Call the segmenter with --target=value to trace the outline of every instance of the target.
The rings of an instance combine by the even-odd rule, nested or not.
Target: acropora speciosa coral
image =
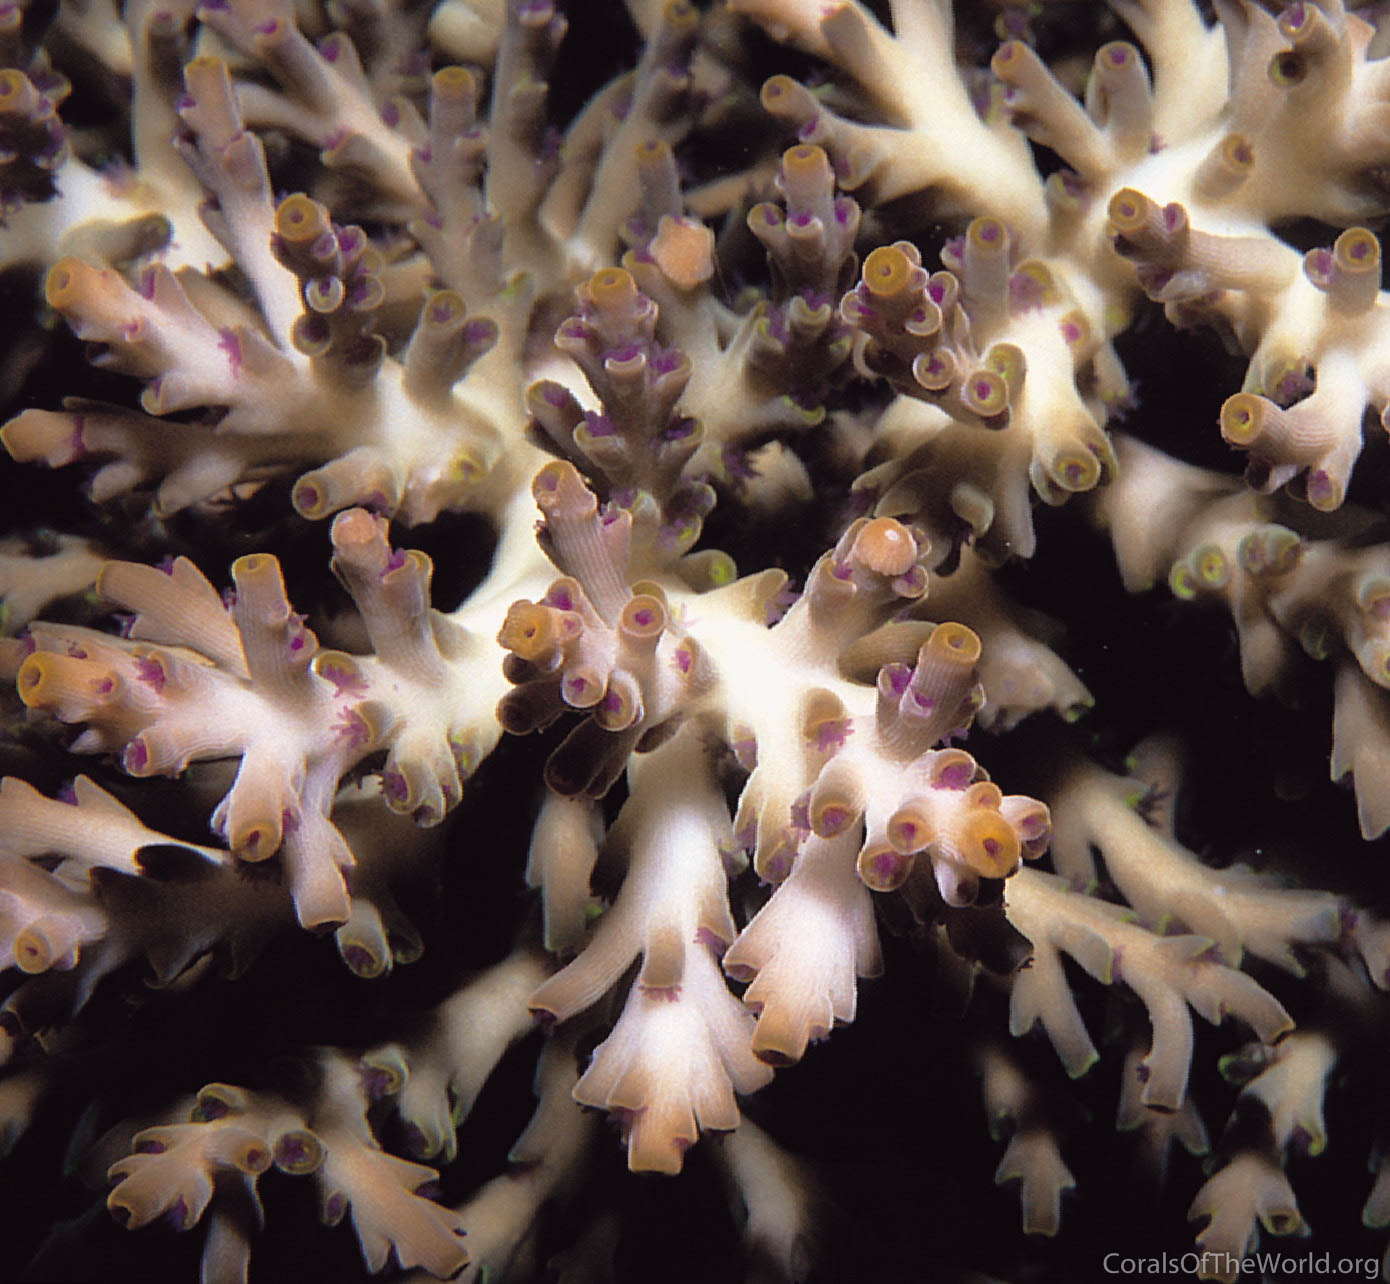
[[[1380,1273],[1390,1215],[1390,1119],[1383,1082],[1390,1009],[1390,491],[1390,309],[1376,229],[1390,213],[1390,10],[1326,2],[765,0],[0,0],[0,432],[8,534],[0,549],[0,938],[7,965],[0,1029],[5,1279],[351,1280],[364,1272],[476,1280],[1086,1280],[1173,1268],[1206,1279]]]

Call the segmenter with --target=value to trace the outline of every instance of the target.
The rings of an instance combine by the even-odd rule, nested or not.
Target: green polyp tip
[[[509,277],[499,296],[502,300],[512,301],[523,297],[532,289],[533,283],[531,274],[523,270],[518,270]]]
[[[1099,459],[1090,450],[1077,449],[1057,455],[1047,467],[1046,471],[1051,480],[1064,491],[1074,493],[1092,489],[1101,481],[1103,472]]]
[[[737,567],[732,557],[718,550],[716,557],[711,558],[708,570],[710,583],[714,587],[722,587],[732,583],[737,577]]]
[[[220,1085],[210,1084],[204,1086],[199,1092],[194,1106],[189,1115],[190,1122],[200,1123],[211,1122],[224,1118],[228,1115],[241,1113],[237,1099],[229,1095]]]
[[[1099,1060],[1099,1054],[1093,1047],[1082,1060],[1066,1067],[1067,1076],[1074,1080],[1082,1077],[1087,1074]]]
[[[1243,572],[1257,576],[1267,570],[1269,565],[1269,552],[1264,532],[1265,527],[1243,536],[1237,546],[1237,560]]]
[[[1362,576],[1356,587],[1356,597],[1358,605],[1365,614],[1380,623],[1390,619],[1390,580],[1379,574],[1367,574]]]
[[[1298,533],[1286,527],[1273,525],[1265,528],[1267,533],[1266,539],[1265,556],[1266,564],[1271,571],[1282,574],[1288,572],[1296,565],[1303,548],[1303,542]]]
[[[349,970],[361,979],[374,979],[382,975],[388,970],[387,961],[363,942],[339,942],[339,953]]]
[[[448,462],[448,471],[452,480],[467,484],[474,483],[482,478],[487,470],[483,462],[470,451],[461,449]]]
[[[985,364],[989,370],[1005,379],[1011,388],[1021,380],[1024,374],[1026,364],[1022,351],[1016,345],[997,343],[991,347],[986,356]]]
[[[793,414],[802,425],[809,428],[817,426],[825,419],[826,413],[825,405],[805,406],[789,394],[783,394],[780,399],[785,406],[790,408]]]
[[[1286,50],[1274,56],[1270,61],[1267,68],[1269,81],[1280,89],[1289,89],[1299,85],[1306,76],[1308,68],[1305,60],[1295,50]]]
[[[585,900],[583,909],[585,928],[589,927],[605,913],[608,907],[604,901],[599,898],[591,897]]]
[[[1295,1209],[1275,1209],[1260,1218],[1261,1223],[1271,1234],[1285,1236],[1295,1233],[1303,1223],[1299,1215]]]
[[[1216,589],[1224,586],[1229,578],[1229,563],[1221,549],[1214,545],[1206,545],[1196,551],[1193,558],[1198,580],[1206,587]]]
[[[1171,568],[1168,580],[1169,587],[1174,596],[1184,601],[1190,601],[1195,598],[1197,591],[1197,584],[1192,574],[1191,569],[1185,562],[1178,562]]]
[[[468,735],[461,733],[451,733],[448,738],[448,743],[458,771],[462,775],[471,773],[476,767],[473,742]]]
[[[310,473],[302,476],[294,484],[291,495],[291,503],[300,516],[313,520],[323,516],[328,512],[330,506],[326,487],[316,480],[315,474]]]
[[[1306,497],[1311,506],[1320,511],[1328,512],[1340,507],[1344,497],[1342,485],[1323,469],[1314,469],[1308,475],[1305,487]]]
[[[1330,652],[1330,635],[1326,622],[1320,619],[1306,621],[1299,631],[1300,644],[1308,655],[1317,660],[1325,660]]]
[[[699,519],[694,517],[683,517],[670,527],[672,539],[678,544],[684,544],[694,539],[698,534],[701,524]]]

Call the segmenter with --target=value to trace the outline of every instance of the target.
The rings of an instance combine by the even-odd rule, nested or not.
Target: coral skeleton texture
[[[1294,1278],[1297,1271],[1390,1278],[1390,855],[1390,305],[1376,230],[1390,214],[1390,5],[1243,0],[665,0],[0,0],[0,435],[6,533],[0,544],[0,1204],[5,1280],[287,1280],[1094,1280],[1172,1260],[1196,1279]]]

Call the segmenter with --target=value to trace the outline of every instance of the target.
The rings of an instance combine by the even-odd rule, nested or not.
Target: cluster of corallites
[[[1390,1218],[1390,1122],[1382,1089],[1390,933],[1381,837],[1390,826],[1389,325],[1376,225],[1390,213],[1390,21],[1342,2],[1143,0],[1034,9],[930,0],[603,0],[564,16],[552,0],[0,1],[0,390],[9,534],[0,549],[0,963],[0,1149],[44,1214],[0,1200],[7,1259],[26,1280],[336,1278],[393,1270],[418,1279],[1075,1279],[1180,1269],[1230,1281],[1271,1236],[1303,1235],[1266,1273],[1376,1275]],[[977,1233],[989,1185],[1018,1185],[987,1212],[1014,1233]]]

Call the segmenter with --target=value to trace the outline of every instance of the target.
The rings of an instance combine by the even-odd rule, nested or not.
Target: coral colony
[[[1380,1272],[1390,1214],[1390,1119],[1384,1087],[1390,924],[1382,833],[1390,827],[1390,308],[1374,226],[1390,213],[1390,21],[1385,6],[1173,0],[1030,6],[937,0],[573,0],[568,18],[552,0],[0,0],[0,268],[5,300],[4,744],[0,744],[0,932],[9,959],[0,1029],[6,1279],[350,1280],[374,1272],[461,1279],[1092,1279],[1172,1262],[1199,1279]]]

